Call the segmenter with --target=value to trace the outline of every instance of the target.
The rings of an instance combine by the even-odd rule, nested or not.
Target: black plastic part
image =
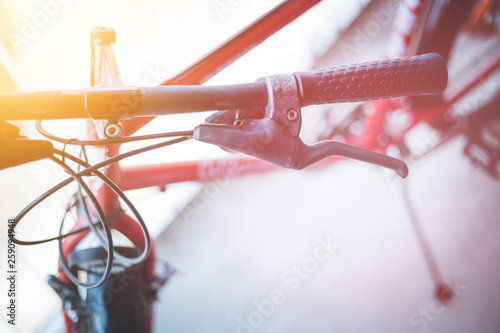
[[[194,136],[196,140],[217,145],[222,148],[240,152],[260,159],[281,167],[300,170],[331,156],[341,156],[366,162],[394,170],[400,177],[405,178],[408,174],[408,168],[404,162],[394,158],[368,150],[334,141],[326,141],[310,146],[303,143],[300,138],[291,136],[282,125],[271,119],[266,118],[262,119],[244,120],[240,126],[203,124],[195,128]]]
[[[433,53],[413,57],[369,62],[314,71],[294,73],[300,92],[302,106],[342,102],[353,102],[420,94],[439,94],[446,88],[448,77],[446,63],[440,55]]]
[[[51,142],[43,140],[16,139],[14,140],[0,140],[1,151],[0,164],[0,169],[3,169],[47,158],[53,155],[53,146]]]
[[[19,129],[13,125],[6,122],[0,121],[0,170],[3,169],[42,159],[47,158],[53,155],[53,146],[51,142],[44,140],[32,140],[19,135]]]
[[[311,146],[304,145],[296,159],[298,160],[296,169],[301,169],[322,160],[331,156],[341,156],[365,162],[394,170],[401,178],[407,178],[409,171],[405,162],[392,157],[354,146],[334,141],[324,141]]]
[[[286,168],[292,168],[294,155],[299,150],[300,140],[290,137],[284,127],[277,122],[268,118],[261,119],[251,119],[243,120],[239,126],[210,124],[203,124],[196,127],[194,131],[194,137],[196,140],[216,145],[224,149],[238,152],[253,156],[278,166]]]

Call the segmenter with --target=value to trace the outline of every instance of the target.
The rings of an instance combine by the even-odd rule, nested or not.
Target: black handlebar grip
[[[302,106],[330,103],[362,101],[412,95],[418,95],[439,94],[446,88],[448,77],[446,64],[443,58],[437,53],[431,53],[413,57],[369,62],[313,71],[294,73],[300,91]]]

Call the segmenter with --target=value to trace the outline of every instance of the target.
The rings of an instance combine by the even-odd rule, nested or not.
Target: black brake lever
[[[199,141],[217,145],[222,148],[247,154],[281,167],[300,170],[331,156],[340,156],[359,160],[394,170],[400,177],[405,178],[408,174],[408,167],[403,161],[365,149],[334,141],[324,141],[311,146],[304,144],[300,138],[292,136],[283,125],[269,118],[249,119],[241,121],[240,125],[203,124],[196,127],[194,133],[194,138]]]
[[[46,140],[33,140],[20,135],[19,132],[19,128],[5,121],[0,121],[0,150],[1,154],[0,159],[0,170],[10,167],[15,166],[49,157],[52,156],[54,151],[52,143]]]

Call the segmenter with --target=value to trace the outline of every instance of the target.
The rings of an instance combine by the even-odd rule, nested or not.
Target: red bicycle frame
[[[116,183],[122,190],[129,190],[150,187],[164,188],[170,184],[189,181],[208,182],[226,176],[240,176],[274,170],[276,167],[260,160],[244,157],[208,160],[141,166],[121,167],[117,162],[106,169],[106,175]],[[162,85],[200,85],[260,43],[321,1],[319,0],[287,0],[242,30],[188,68],[173,78],[163,82]],[[373,110],[367,118],[364,132],[361,137],[347,139],[348,143],[353,143],[364,148],[384,152],[388,145],[379,143],[378,136],[383,130],[386,114],[399,106],[393,101],[382,100],[372,103]],[[97,197],[108,217],[116,215],[111,222],[114,228],[122,233],[138,246],[143,247],[144,243],[139,226],[134,220],[124,213],[114,214],[121,210],[118,196],[104,185],[98,192]],[[407,131],[420,122],[436,123],[442,121],[443,117],[458,100],[462,98],[489,75],[500,68],[500,57],[451,99],[432,109],[425,112],[410,112],[412,121]],[[155,117],[131,118],[123,121],[123,135],[131,135]],[[155,278],[155,256],[153,244],[150,256],[144,263],[142,274],[145,281],[150,281]],[[63,251],[66,257],[89,232],[82,232],[65,238],[63,242]],[[106,145],[106,159],[118,155],[120,145]],[[87,225],[87,219],[81,215],[73,231]],[[330,158],[319,163],[320,166],[330,164],[341,159],[337,158]],[[62,282],[69,282],[63,271],[59,271]],[[66,325],[71,328],[72,321],[65,315]],[[148,325],[151,326],[151,313],[148,313]]]

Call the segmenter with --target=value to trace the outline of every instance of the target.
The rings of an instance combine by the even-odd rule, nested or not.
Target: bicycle
[[[210,123],[220,124],[220,126],[207,125],[200,125],[194,133],[175,133],[175,136],[191,135],[202,141],[215,143],[229,150],[240,150],[282,166],[300,169],[338,150],[331,150],[332,148],[339,149],[349,157],[359,158],[394,169],[402,176],[406,176],[407,171],[401,162],[341,144],[318,146],[322,148],[311,156],[312,151],[297,140],[299,126],[282,126],[276,124],[294,122],[299,124],[300,116],[300,107],[308,103],[313,103],[329,101],[327,96],[317,99],[317,92],[313,87],[315,82],[314,76],[304,73],[299,73],[292,77],[273,77],[265,79],[266,83],[260,82],[232,88],[237,96],[230,94],[226,97],[224,93],[228,88],[221,89],[220,94],[227,99],[223,107],[229,109],[234,108],[238,109],[242,107],[241,100],[248,102],[244,107],[250,106],[250,110],[234,112],[228,111],[219,113],[209,119]],[[95,107],[96,112],[92,112],[92,118],[112,118],[103,131],[110,137],[104,141],[100,140],[92,142],[85,141],[63,140],[67,144],[74,144],[81,145],[90,143],[98,145],[124,142],[119,138],[121,130],[126,136],[145,122],[140,120],[134,123],[126,121],[121,126],[116,118],[116,112],[107,112],[114,109],[112,103],[132,101],[132,105],[147,101],[148,97],[147,92],[151,92],[151,96],[155,97],[155,92],[161,92],[156,95],[160,97],[170,91],[175,98],[184,97],[181,103],[170,107],[177,108],[176,112],[192,111],[197,108],[204,111],[210,108],[219,109],[218,103],[199,106],[198,100],[194,99],[199,94],[212,92],[200,88],[192,89],[188,88],[180,89],[167,89],[153,88],[148,90],[139,88],[126,89],[117,89],[113,87],[105,88],[88,89],[84,92],[87,104],[86,111],[80,108],[78,116],[87,116],[87,111]],[[288,81],[289,86],[294,80],[303,81],[301,92],[301,102],[295,100],[293,108],[281,108],[279,112],[271,110],[262,110],[269,102],[262,97],[265,91],[272,91],[276,95],[279,91],[280,80]],[[180,166],[178,164],[173,166],[167,166],[137,169],[130,169],[128,174],[124,173],[126,179],[130,179],[131,183],[121,183],[120,187],[125,190],[150,185],[158,185],[165,183],[166,171]],[[433,63],[426,74],[431,75],[440,71],[439,80],[431,80],[434,85],[429,91],[438,92],[444,88],[445,79],[443,66],[440,60],[431,57],[418,60],[404,60],[400,62],[383,61],[372,64],[362,64],[366,66],[385,66],[404,65],[419,61],[423,63],[429,62]],[[100,193],[109,199],[114,197],[115,203],[106,207],[100,212],[99,205],[92,197],[90,189],[81,183],[82,188],[88,193],[90,200],[94,202],[95,208],[99,213],[102,226],[106,229],[106,216],[112,215],[117,209],[116,197],[108,190],[106,194]],[[112,251],[112,240],[110,236],[111,230],[107,229],[107,252],[107,263],[102,276],[95,285],[105,283],[106,275],[111,273]],[[52,155],[52,151],[45,142],[29,142],[35,146],[35,152],[40,153],[39,157]],[[132,261],[134,265],[146,256],[147,250],[147,232],[143,224],[142,226],[146,241],[141,241],[136,238],[132,243],[137,244],[143,244],[144,249],[142,254],[136,262]],[[134,182],[139,174],[148,173],[154,171],[155,178],[162,178],[161,180],[155,179],[138,183]],[[25,95],[20,99],[18,94],[16,98],[16,112],[15,117],[23,117],[19,112],[23,102],[36,95]],[[253,160],[242,160],[237,163],[246,163],[256,170],[269,168],[268,164],[262,164]],[[77,238],[67,238],[73,239],[66,249],[61,252],[69,254],[84,235],[80,234]],[[75,202],[80,204],[88,217],[84,219],[86,224],[86,220],[92,220],[83,199],[81,192]],[[281,160],[277,157],[275,151],[282,147],[294,147]],[[63,151],[58,151],[59,155],[66,159],[70,159],[81,164],[88,169],[89,165],[69,155]],[[193,70],[195,66],[183,74],[170,82],[183,82],[186,76],[189,77],[189,73],[198,73]],[[300,2],[290,1],[276,10],[289,10],[295,4]],[[62,97],[72,99],[81,99],[81,91]],[[153,263],[145,261],[145,271],[149,271],[149,281],[152,275],[151,271]],[[237,137],[240,136],[241,142],[235,143],[227,139],[221,141],[221,138]],[[196,163],[182,164],[184,170],[194,169]],[[254,142],[253,149],[248,150],[248,141],[256,137],[258,142]],[[114,192],[129,204],[120,190],[115,187]],[[270,148],[269,143],[276,143],[276,140],[269,140],[273,135],[278,140],[282,141],[275,146]],[[109,41],[100,46],[104,50],[108,50],[111,43]],[[83,175],[90,170],[96,171],[99,167],[94,167],[85,171],[80,171],[79,175]],[[114,150],[110,154],[111,159],[107,163],[120,159],[111,157],[118,152]],[[248,117],[255,118],[254,120],[238,122],[240,116],[244,119]],[[110,34],[109,30],[95,31],[95,34]],[[46,132],[45,133],[39,123],[38,128],[53,139],[60,140]],[[290,157],[297,153],[304,158],[296,159]],[[78,180],[78,176],[66,168],[67,172]],[[118,171],[109,168],[108,176]],[[52,115],[46,114],[40,118],[49,119]],[[177,180],[194,179],[187,177],[178,177]],[[66,273],[68,278],[73,279],[71,274],[68,269]],[[40,94],[41,99],[54,97]],[[360,69],[346,67],[343,71]],[[183,138],[171,141],[175,143],[183,141]],[[131,219],[123,224],[132,225]],[[70,297],[68,302],[69,306],[74,299]],[[111,73],[117,73],[111,65]],[[192,107],[186,107],[187,103],[193,103]],[[351,95],[347,98],[341,95],[347,100],[352,100]],[[140,216],[137,212],[137,219],[141,222]],[[157,110],[152,109],[152,114],[156,114]],[[394,90],[388,95],[397,94]],[[221,176],[212,173],[211,177]],[[66,320],[69,321],[69,316],[66,312]],[[88,227],[95,228],[91,222]],[[98,43],[94,42],[94,51]],[[123,219],[129,220],[123,213]],[[204,66],[213,67],[210,63]],[[138,91],[143,95],[140,99]],[[197,92],[193,98],[192,92]],[[99,114],[100,111],[109,113]],[[360,98],[367,98],[366,94]],[[53,117],[60,117],[56,113]],[[154,283],[161,283],[157,279]],[[101,42],[106,39],[100,38]],[[305,9],[301,8],[297,12]],[[98,73],[94,69],[93,73]],[[151,136],[147,138],[159,137]],[[129,205],[132,210],[133,205]]]

